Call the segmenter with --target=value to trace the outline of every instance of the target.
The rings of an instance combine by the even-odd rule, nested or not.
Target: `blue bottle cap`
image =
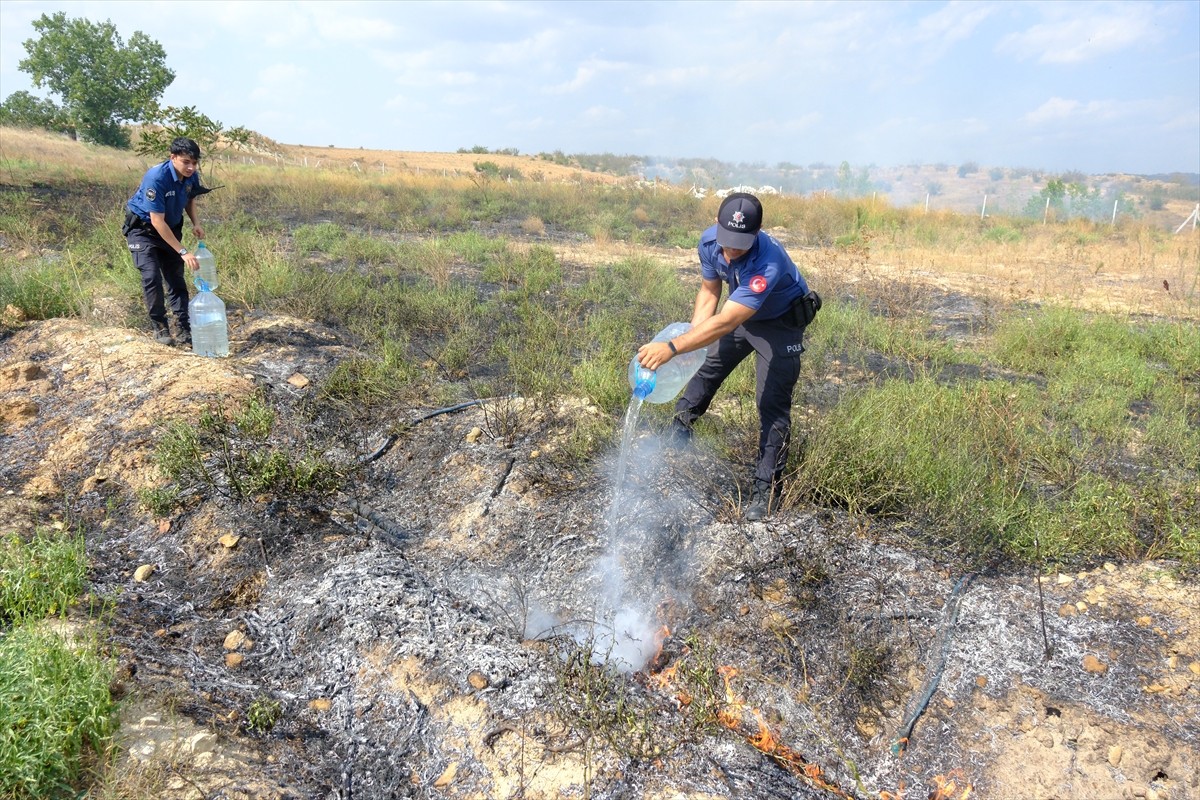
[[[636,398],[644,400],[652,393],[655,387],[657,377],[656,372],[639,366],[636,373],[635,387],[633,393]]]
[[[211,291],[206,281],[201,277],[200,277],[198,273],[195,277],[194,282],[196,286],[200,292],[204,292]]]

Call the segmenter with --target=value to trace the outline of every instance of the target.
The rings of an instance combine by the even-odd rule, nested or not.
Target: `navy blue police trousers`
[[[139,228],[129,231],[126,237],[134,265],[140,270],[144,302],[150,318],[157,329],[168,329],[164,291],[164,282],[166,289],[166,298],[169,302],[180,332],[190,331],[188,307],[189,296],[182,257],[172,250],[153,229]]]
[[[695,420],[705,413],[718,389],[733,370],[751,353],[755,353],[756,401],[760,425],[758,454],[754,475],[755,483],[761,490],[780,482],[786,465],[790,438],[792,395],[799,376],[804,327],[795,323],[790,314],[785,314],[783,318],[763,321],[748,321],[711,345],[705,361],[685,388],[675,407],[675,418],[690,429]]]

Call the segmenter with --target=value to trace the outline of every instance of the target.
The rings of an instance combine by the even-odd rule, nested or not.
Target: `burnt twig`
[[[1040,573],[1037,577],[1037,583],[1039,603],[1039,613],[1044,645],[1044,659],[1049,660],[1052,655],[1052,649],[1049,642],[1046,621],[1044,598],[1042,582]],[[1035,535],[1035,557],[1039,566],[1039,574],[1042,563],[1040,555],[1040,537]]]
[[[484,735],[482,739],[483,744],[489,749],[494,749],[494,743],[496,739],[504,733],[510,733],[519,734],[518,728],[505,724],[501,724]]]
[[[490,510],[490,503],[502,490],[515,464],[516,459],[513,457],[509,457],[502,473],[498,481],[491,491],[489,498],[482,511],[481,516],[487,516]]]
[[[892,749],[894,754],[900,755],[907,745],[911,733],[918,719],[924,711],[937,687],[944,669],[951,639],[957,621],[962,589],[975,573],[966,573],[958,581],[951,594],[948,604],[947,620],[942,635],[942,642],[938,653],[936,666],[930,673],[914,707],[898,730]]]
[[[352,499],[349,504],[351,511],[370,522],[387,535],[389,543],[398,546],[409,538],[409,533],[393,523],[373,509],[358,500]]]
[[[383,444],[370,454],[360,460],[361,464],[371,463],[384,455],[398,440],[401,433],[408,428],[428,419],[444,414],[458,411],[488,402],[486,399],[477,399],[450,406],[433,410],[402,424],[399,430],[390,434]]]

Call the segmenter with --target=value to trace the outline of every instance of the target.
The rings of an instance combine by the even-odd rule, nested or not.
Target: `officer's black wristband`
[[[678,351],[672,340],[668,340],[667,343],[673,355],[677,355]]]

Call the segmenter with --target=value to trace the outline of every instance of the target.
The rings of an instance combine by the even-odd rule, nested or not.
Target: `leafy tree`
[[[75,129],[64,110],[50,100],[39,98],[25,91],[19,91],[10,95],[0,106],[0,124],[28,127],[35,127],[57,132],[69,133],[75,136]]]
[[[160,44],[138,31],[125,44],[110,20],[98,25],[86,19],[68,19],[63,11],[50,16],[44,14],[32,24],[40,35],[23,43],[28,56],[19,63],[19,68],[32,76],[35,86],[48,88],[62,99],[63,109],[77,132],[85,139],[112,146],[128,147],[130,136],[123,123],[140,121],[156,112],[158,100],[176,75],[165,66],[166,54]]]
[[[871,183],[868,168],[864,167],[855,175],[848,161],[843,160],[840,165],[837,172],[837,191],[840,196],[847,197],[860,197],[866,195],[871,189]]]
[[[147,121],[151,124],[141,131],[135,150],[139,155],[153,157],[165,155],[169,150],[170,144],[175,138],[186,137],[196,141],[205,157],[211,153],[220,139],[222,128],[222,124],[196,111],[195,107],[190,106],[182,108],[168,107]]]
[[[1065,212],[1065,198],[1067,194],[1067,184],[1061,179],[1051,179],[1041,191],[1029,198],[1024,209],[1025,215],[1036,218],[1042,218],[1048,209],[1053,209],[1057,215]]]
[[[837,173],[837,183],[839,195],[849,196],[852,190],[853,178],[852,171],[849,162],[844,160],[839,166]]]
[[[247,128],[239,126],[227,129],[221,123],[197,111],[194,106],[178,108],[169,106],[149,120],[149,125],[142,129],[135,150],[140,155],[150,157],[162,157],[169,152],[171,142],[178,137],[190,138],[199,145],[205,160],[228,148],[247,148],[255,134]],[[216,164],[210,160],[206,163]]]
[[[957,173],[960,178],[964,178],[979,171],[979,166],[977,162],[971,161],[962,163],[958,168]]]

